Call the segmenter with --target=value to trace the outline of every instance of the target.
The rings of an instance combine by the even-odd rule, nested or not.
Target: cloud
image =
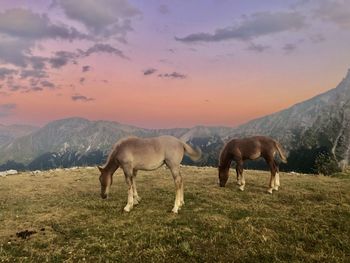
[[[290,53],[296,50],[297,49],[297,45],[292,43],[288,43],[284,45],[282,49],[287,53]]]
[[[130,23],[131,23],[130,19],[140,14],[139,10],[133,6],[126,0],[85,0],[83,5],[81,1],[71,0],[56,0],[56,4],[62,8],[67,17],[83,24],[91,32],[95,35],[106,37],[118,35],[124,37],[126,33],[132,30]]]
[[[5,117],[13,114],[13,111],[16,109],[17,105],[13,103],[8,103],[10,104],[0,104],[0,117]]]
[[[82,67],[82,72],[84,73],[90,71],[91,67],[92,66],[86,65]]]
[[[28,53],[30,53],[30,48],[34,45],[33,41],[19,39],[15,39],[6,37],[1,37],[2,35],[0,34],[0,62],[11,64],[21,67],[26,67],[28,64]]]
[[[24,79],[32,77],[37,78],[47,78],[48,76],[46,72],[41,70],[30,70],[32,69],[28,70],[24,69],[25,70],[21,70],[20,75],[21,78]]]
[[[159,74],[158,77],[165,78],[179,79],[183,79],[187,78],[187,76],[183,74],[177,72],[173,72],[171,73]]]
[[[55,84],[47,80],[44,80],[39,83],[43,86],[43,87],[52,89],[56,88]]]
[[[314,34],[316,35],[312,35],[308,38],[310,38],[311,42],[316,43],[324,42],[326,39],[322,34]]]
[[[348,29],[350,29],[350,1],[346,0],[324,0],[318,2],[319,4],[315,11],[315,15],[319,18],[325,21],[331,22],[335,24],[341,28]]]
[[[67,26],[63,24],[54,24],[46,14],[38,14],[28,9],[20,8],[14,8],[12,9],[8,9],[0,13],[0,62],[14,65],[20,67],[26,67],[30,65],[35,69],[44,69],[47,58],[32,55],[32,48],[40,41],[46,39],[61,39],[71,41],[77,39],[91,39],[90,37],[77,31],[75,28]]]
[[[78,101],[87,102],[95,100],[94,98],[89,98],[83,95],[76,94],[78,95],[74,95],[70,98],[74,101]]]
[[[46,14],[37,14],[28,9],[19,8],[15,8],[6,10],[0,14],[0,33],[2,33],[12,37],[16,37],[24,39],[35,39],[33,40],[48,38],[59,38],[71,40],[76,39],[83,39],[87,38],[87,36],[79,32],[73,27],[68,27],[62,24],[56,25],[51,22],[49,18]]]
[[[65,51],[56,51],[54,57],[49,58],[49,63],[50,63],[52,68],[56,68],[57,69],[62,67],[63,66],[64,66],[70,62],[72,62],[77,58],[77,54],[73,52]]]
[[[251,43],[247,49],[247,50],[252,51],[259,53],[261,53],[271,48],[270,46],[258,44]]]
[[[170,11],[167,5],[162,4],[162,6],[161,4],[158,8],[158,12],[164,15],[170,13]]]
[[[151,75],[157,71],[157,69],[151,68],[144,70],[143,73],[146,77],[146,75]]]
[[[1,69],[0,67],[0,80],[3,80],[9,76],[11,76],[18,73],[18,71],[16,70],[2,67]]]
[[[128,59],[121,50],[118,49],[108,44],[106,44],[98,43],[89,48],[85,51],[79,50],[81,56],[89,56],[94,53],[106,53],[113,54],[125,59]]]
[[[272,12],[261,12],[253,14],[250,16],[245,18],[236,26],[222,28],[218,29],[213,33],[196,33],[180,38],[175,37],[176,41],[187,42],[215,42],[227,40],[248,40],[267,35],[279,33],[287,31],[299,30],[305,26],[305,17],[297,12],[281,12],[270,13]]]

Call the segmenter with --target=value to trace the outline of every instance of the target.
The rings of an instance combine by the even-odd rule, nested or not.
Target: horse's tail
[[[275,146],[283,163],[287,163],[287,159],[282,148],[281,144],[279,142],[275,141]]]
[[[184,147],[185,153],[187,155],[192,159],[190,160],[197,161],[201,158],[202,154],[202,153],[199,147],[196,147],[195,149],[191,147],[191,146],[184,142],[182,142]]]

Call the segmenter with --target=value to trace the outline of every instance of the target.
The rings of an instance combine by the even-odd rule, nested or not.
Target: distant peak
[[[350,79],[350,69],[349,67],[347,74],[345,78],[348,79]]]

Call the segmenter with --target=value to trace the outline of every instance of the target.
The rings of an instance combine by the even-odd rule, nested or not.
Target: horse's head
[[[220,187],[225,187],[227,181],[229,176],[229,169],[223,168],[219,166],[218,173],[218,178],[219,176],[218,183]]]
[[[98,166],[98,168],[101,174],[100,173],[99,179],[101,186],[101,197],[105,200],[108,196],[110,189],[111,184],[112,186],[113,181],[113,177],[111,172],[106,169],[102,167]]]

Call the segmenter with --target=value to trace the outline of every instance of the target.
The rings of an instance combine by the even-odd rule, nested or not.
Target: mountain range
[[[66,167],[78,165],[90,165],[103,163],[116,140],[129,135],[144,137],[163,135],[172,135],[201,148],[203,152],[203,158],[197,165],[205,165],[216,166],[219,152],[224,143],[231,138],[255,135],[266,135],[274,138],[281,142],[289,155],[289,169],[303,171],[315,164],[316,155],[326,153],[338,163],[343,168],[348,166],[350,157],[350,69],[346,76],[337,87],[303,102],[296,104],[289,108],[267,116],[250,121],[238,127],[222,127],[198,126],[191,128],[159,129],[148,129],[107,121],[92,121],[78,117],[53,121],[40,128],[31,126],[19,125],[6,126],[0,124],[0,171],[11,168],[24,169],[46,169],[58,167]],[[183,163],[192,164],[189,159],[185,158]]]

